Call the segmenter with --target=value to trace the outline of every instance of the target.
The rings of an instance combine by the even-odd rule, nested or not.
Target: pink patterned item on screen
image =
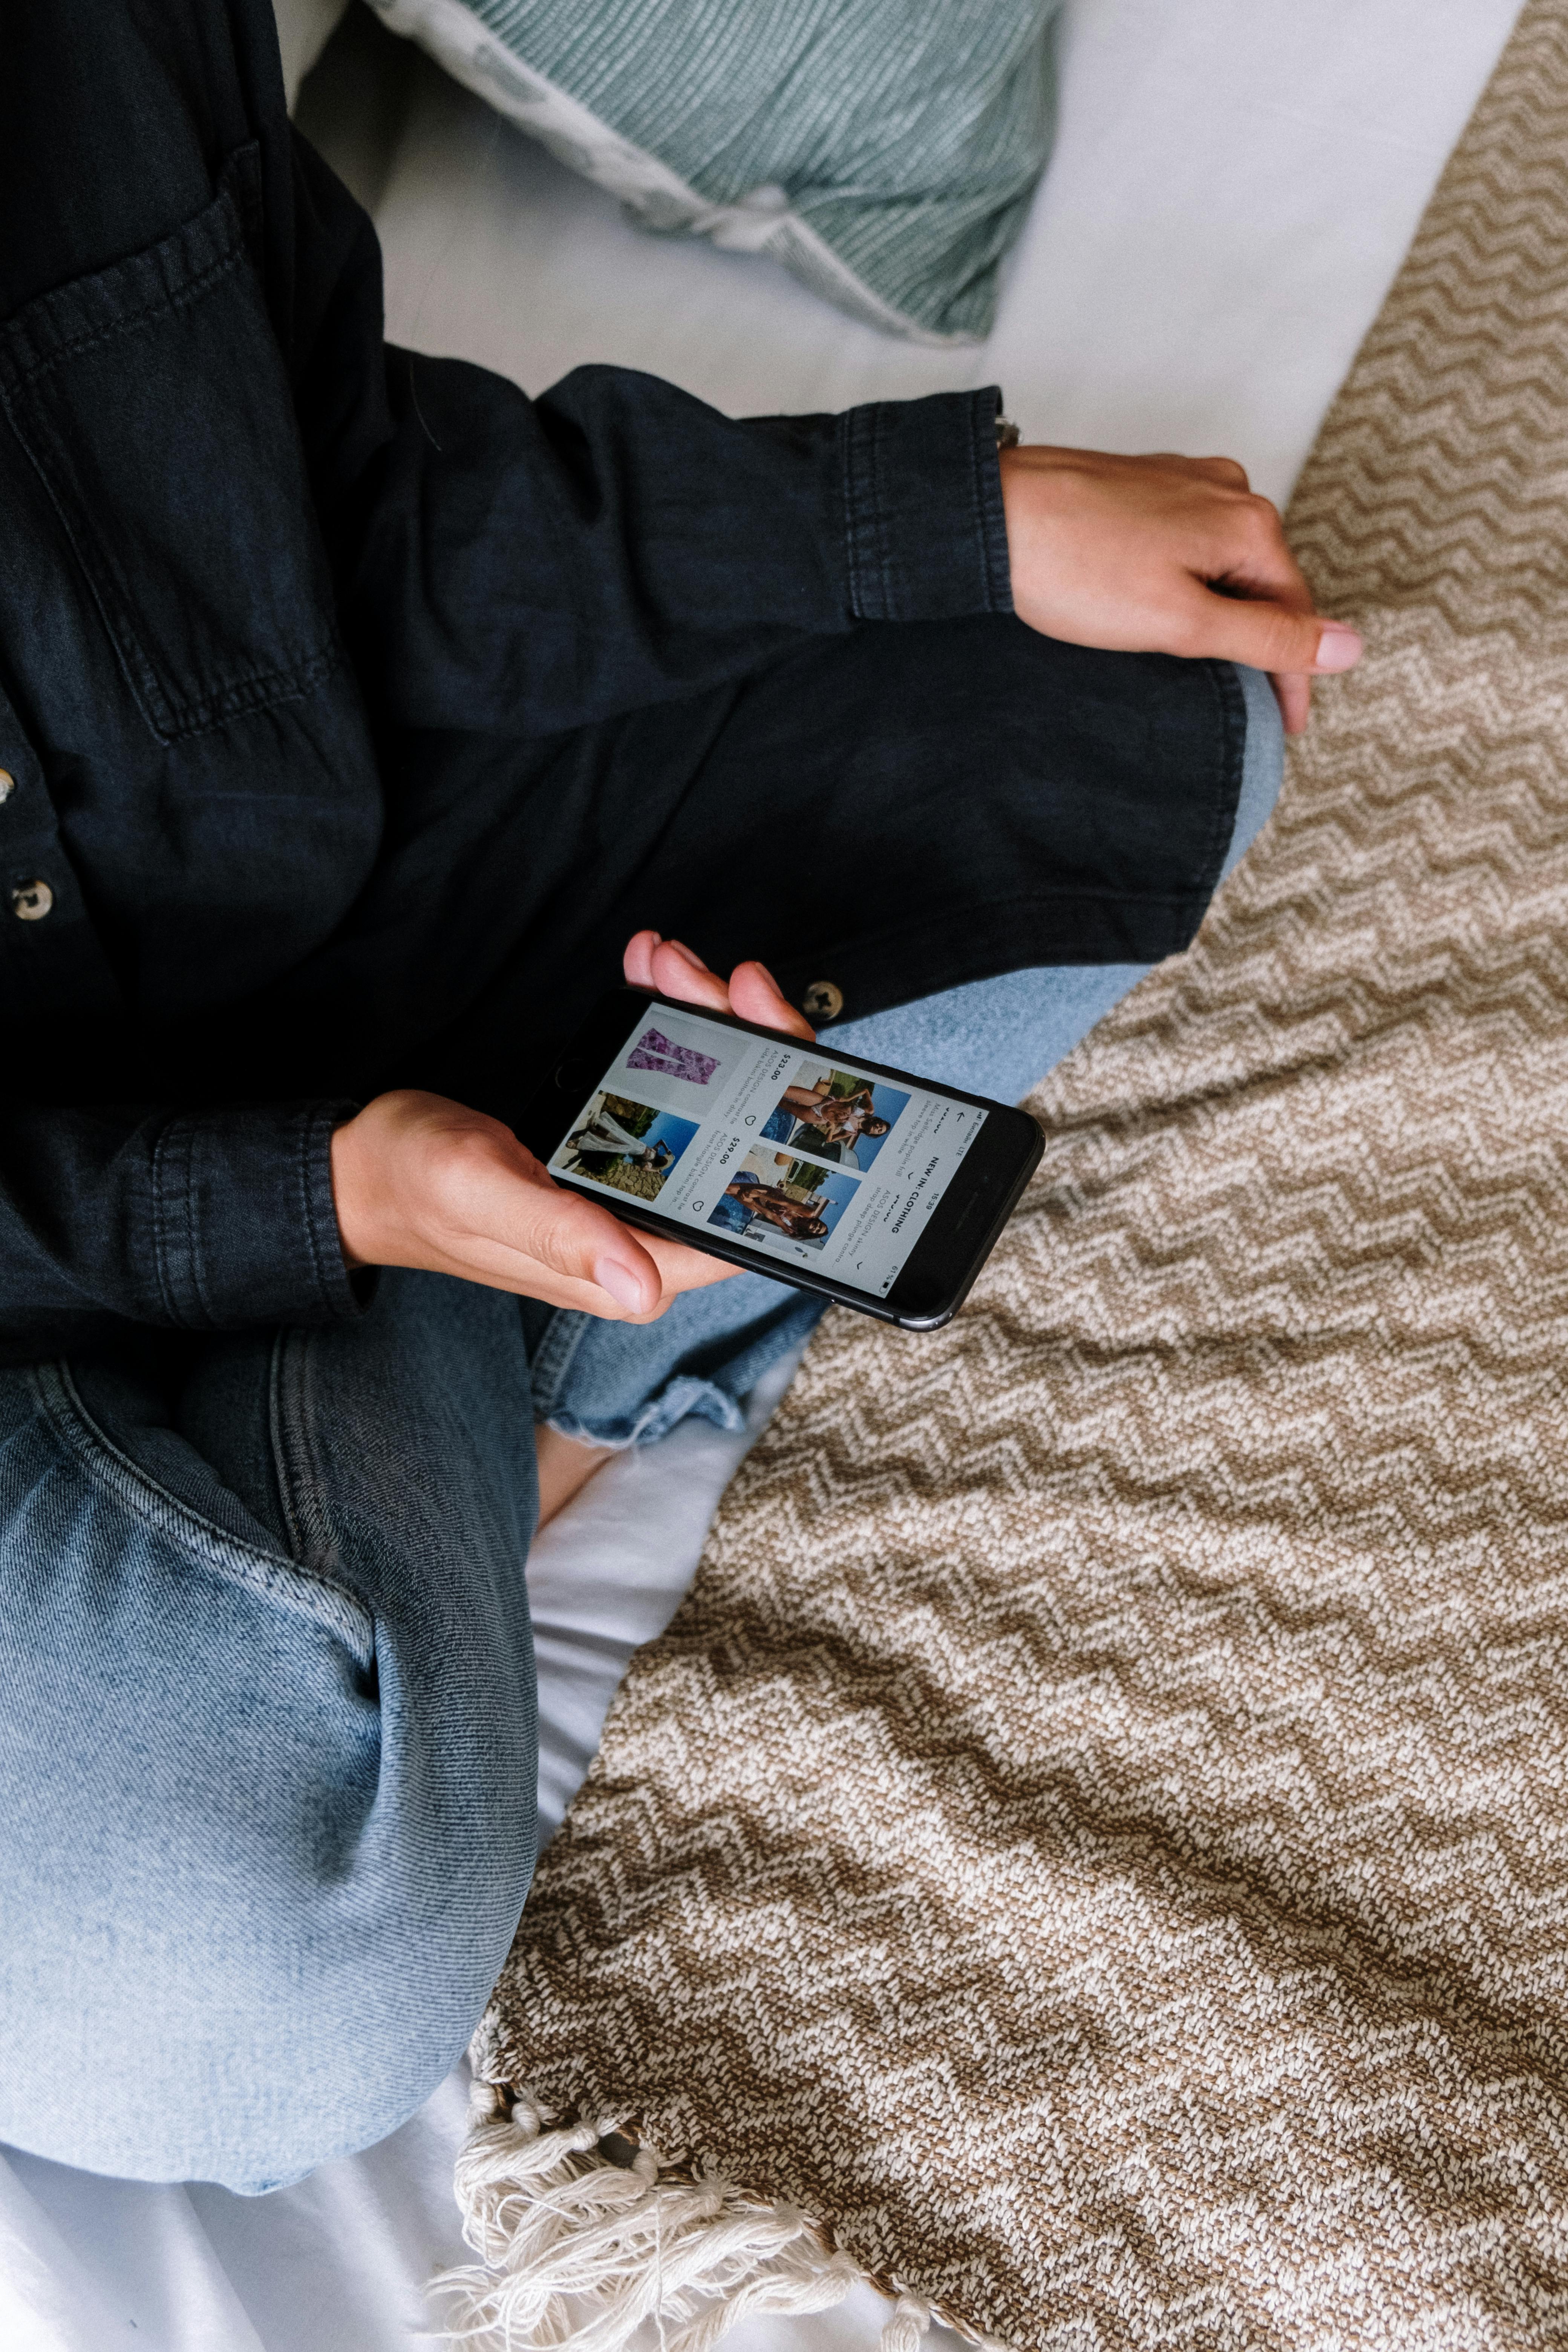
[[[643,1034],[626,1058],[626,1068],[655,1070],[706,1087],[719,1066],[717,1058],[668,1040],[658,1028],[650,1028]]]

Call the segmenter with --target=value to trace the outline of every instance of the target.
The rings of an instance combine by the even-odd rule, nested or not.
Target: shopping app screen
[[[816,1046],[750,1035],[687,1012],[655,1006],[643,1013],[548,1165],[612,1199],[631,1195],[677,1223],[731,1234],[782,1260],[814,1265],[877,1297],[889,1292],[988,1114],[910,1085],[891,1085],[834,1052],[830,1039]]]

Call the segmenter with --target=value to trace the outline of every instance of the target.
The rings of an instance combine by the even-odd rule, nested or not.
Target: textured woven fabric
[[[731,1491],[681,1614],[632,1664],[592,1774],[544,1862],[478,2051],[484,2072],[593,2122],[633,2118],[657,2151],[805,2209],[860,2266],[1016,2347],[1561,2347],[1568,2332],[1568,6],[1531,0],[1300,485],[1290,527],[1324,606],[1366,629],[1363,667],[1325,692],[1275,819],[1185,956],[1161,967],[1036,1097],[1048,1141],[1041,1175],[963,1318],[931,1338],[830,1317],[783,1410]]]
[[[649,228],[709,235],[724,247],[770,253],[816,291],[879,327],[925,340],[974,340],[989,330],[995,306],[997,265],[1017,233],[1049,146],[1053,93],[1047,33],[1058,0],[373,0],[386,23],[426,46],[450,69],[580,171],[613,190]]]

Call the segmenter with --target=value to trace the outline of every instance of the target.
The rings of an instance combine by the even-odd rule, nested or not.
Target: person
[[[810,1089],[792,1084],[759,1131],[762,1139],[792,1142],[819,1157],[859,1168],[861,1163],[854,1146],[861,1139],[878,1142],[890,1131],[890,1121],[875,1113],[873,1089],[862,1086],[841,1097],[832,1096],[830,1080],[823,1078]]]
[[[616,1162],[662,1172],[673,1164],[674,1153],[662,1139],[649,1144],[624,1129],[602,1102],[589,1120],[567,1139],[566,1149],[574,1154],[579,1165],[586,1162],[589,1173],[597,1172],[595,1163]]]
[[[479,368],[387,345],[371,223],[288,121],[268,0],[0,0],[5,219],[0,236],[0,984],[11,1047],[0,1156],[0,2137],[79,2168],[260,2191],[384,2135],[418,2105],[464,2048],[519,1922],[533,1862],[533,1666],[523,1569],[535,1525],[615,1444],[654,1439],[689,1410],[722,1419],[812,1323],[814,1301],[631,1227],[548,1177],[511,1132],[526,1078],[616,977],[812,1042],[805,1004],[842,1015],[829,1045],[1016,1094],[1151,962],[1184,947],[1278,787],[1280,727],[1304,724],[1311,677],[1349,667],[1360,641],[1315,612],[1273,511],[1233,461],[1004,446],[994,386],[813,416],[733,420],[646,374],[588,366],[536,399]],[[756,830],[784,788],[798,823]],[[856,878],[876,861],[877,921]]]
[[[875,1113],[873,1089],[862,1085],[843,1097],[824,1092],[803,1122],[803,1127],[826,1141],[838,1143],[853,1159],[855,1143],[862,1139],[874,1141],[887,1136],[890,1123]]]
[[[871,1089],[864,1087],[850,1097],[825,1101],[809,1125],[829,1136],[852,1141],[861,1139],[879,1140],[889,1132],[889,1120],[874,1113]]]
[[[800,1199],[742,1168],[730,1181],[710,1221],[743,1236],[758,1218],[794,1239],[814,1242],[826,1238],[830,1229],[822,1213],[826,1202],[821,1193]]]

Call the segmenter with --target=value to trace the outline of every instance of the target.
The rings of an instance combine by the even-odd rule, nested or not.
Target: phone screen
[[[752,1035],[688,1011],[647,1006],[548,1163],[551,1171],[613,1199],[631,1196],[675,1223],[721,1233],[785,1263],[798,1263],[879,1297],[889,1293],[989,1115],[984,1109],[915,1086],[890,1084],[823,1045]]]

